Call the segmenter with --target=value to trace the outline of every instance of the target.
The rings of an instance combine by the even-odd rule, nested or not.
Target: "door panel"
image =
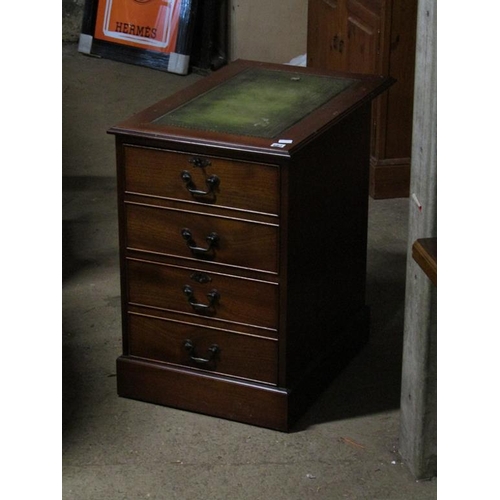
[[[313,67],[343,71],[347,69],[346,65],[345,14],[345,0],[310,0],[308,11],[308,39],[307,43],[308,51],[308,66]]]

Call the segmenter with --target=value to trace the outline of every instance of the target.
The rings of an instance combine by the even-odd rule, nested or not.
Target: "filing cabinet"
[[[312,401],[368,339],[369,317],[365,299],[367,207],[370,134],[370,102],[393,82],[381,76],[349,75],[249,61],[238,61],[109,129],[116,138],[122,303],[123,352],[117,361],[118,392],[121,396],[288,432]]]

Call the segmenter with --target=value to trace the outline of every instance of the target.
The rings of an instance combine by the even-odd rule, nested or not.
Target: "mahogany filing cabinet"
[[[119,216],[123,341],[123,352],[117,361],[118,395],[288,432],[295,421],[369,337],[369,315],[365,300],[366,254],[371,101],[393,83],[389,77],[356,75],[247,61],[237,61],[111,128],[116,140]]]

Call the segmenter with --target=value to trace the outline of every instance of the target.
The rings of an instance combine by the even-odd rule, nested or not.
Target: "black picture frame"
[[[85,0],[81,31],[78,48],[79,52],[86,54],[114,60],[126,63],[149,67],[155,69],[184,75],[189,72],[191,64],[190,58],[193,41],[194,28],[197,20],[198,0],[180,0],[180,13],[177,38],[175,46],[175,52],[163,53],[99,39],[95,37],[95,29],[99,4],[106,0]]]

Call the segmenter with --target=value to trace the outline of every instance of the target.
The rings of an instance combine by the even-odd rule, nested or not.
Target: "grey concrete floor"
[[[196,500],[249,499],[295,500],[312,499],[436,499],[436,480],[416,482],[398,455],[399,411],[408,199],[370,201],[367,302],[372,306],[372,340],[302,418],[294,432],[288,434],[121,398],[116,395],[115,359],[121,354],[117,220],[115,181],[114,139],[105,131],[119,121],[202,77],[194,74],[184,77],[79,54],[75,43],[63,45],[63,472],[63,498],[67,500],[162,499]]]

